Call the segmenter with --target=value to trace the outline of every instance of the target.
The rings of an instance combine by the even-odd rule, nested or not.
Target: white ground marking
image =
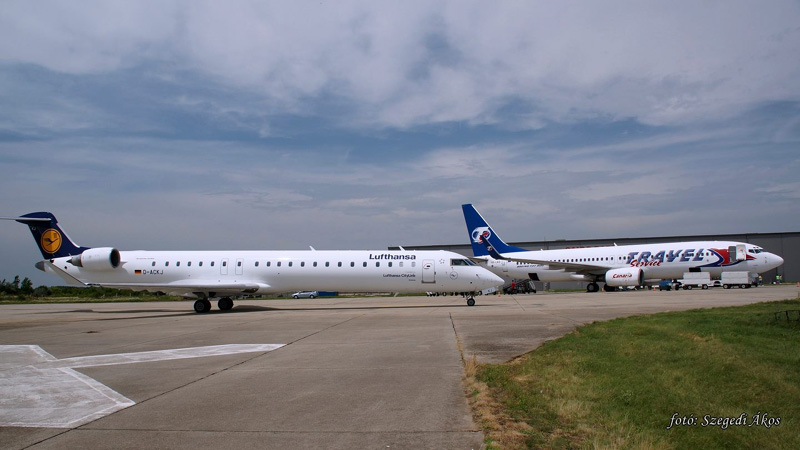
[[[214,346],[68,358],[59,360],[35,345],[0,345],[0,426],[63,428],[73,428],[135,404],[136,403],[97,381],[74,370],[75,368],[192,358],[254,352],[266,352],[280,348],[284,344],[233,344]]]

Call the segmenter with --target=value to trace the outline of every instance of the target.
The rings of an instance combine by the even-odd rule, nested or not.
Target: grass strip
[[[509,363],[477,365],[473,379],[467,379],[467,389],[478,420],[483,424],[488,448],[800,448],[800,322],[775,317],[774,312],[800,308],[800,299],[735,307],[705,309],[631,317],[581,326],[573,332]]]

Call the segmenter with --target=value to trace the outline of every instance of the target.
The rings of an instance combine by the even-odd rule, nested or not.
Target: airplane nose
[[[498,276],[488,271],[485,270],[481,273],[477,275],[481,283],[482,288],[484,289],[504,284],[504,280]]]
[[[778,267],[782,265],[784,263],[784,259],[783,258],[779,256],[774,254],[770,254],[772,258],[772,265],[773,263],[774,267]]]

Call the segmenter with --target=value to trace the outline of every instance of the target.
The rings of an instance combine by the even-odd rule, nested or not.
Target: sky
[[[799,231],[800,206],[800,3],[796,1],[498,1],[312,1],[3,1],[0,5],[0,217],[49,210],[78,245],[139,249],[381,249],[394,245],[467,244],[468,237],[459,206],[472,202],[506,241],[608,238]],[[0,278],[30,277],[36,285],[61,282],[32,268],[41,256],[24,225],[0,221]]]

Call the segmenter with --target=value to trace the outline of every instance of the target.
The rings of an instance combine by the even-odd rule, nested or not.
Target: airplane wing
[[[261,283],[222,283],[212,280],[183,280],[167,283],[84,283],[68,274],[68,273],[49,261],[43,261],[46,267],[69,282],[74,285],[93,286],[98,286],[119,289],[144,290],[154,292],[178,293],[178,294],[202,292],[206,293],[213,292],[219,295],[225,295],[252,294],[260,290],[268,289],[269,285]]]
[[[260,283],[221,283],[213,281],[195,280],[182,280],[180,281],[160,284],[144,283],[107,283],[89,284],[89,286],[99,286],[118,289],[157,291],[169,293],[178,293],[213,292],[219,295],[253,294],[260,290],[269,288],[268,285]]]
[[[591,274],[598,275],[606,273],[610,268],[606,266],[583,263],[578,263],[558,262],[519,257],[512,253],[499,254],[485,239],[481,239],[481,243],[485,246],[491,257],[497,259],[532,264],[547,265],[551,271],[560,269],[578,274]]]

